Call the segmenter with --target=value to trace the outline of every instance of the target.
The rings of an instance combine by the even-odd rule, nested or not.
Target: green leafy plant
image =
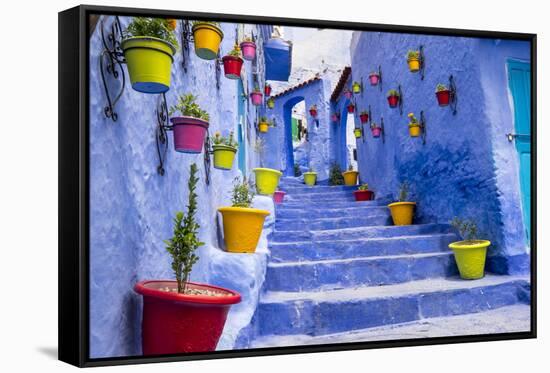
[[[194,26],[202,24],[206,24],[215,26],[219,28],[220,28],[220,23],[216,21],[194,21],[192,22],[193,26]]]
[[[409,50],[407,53],[407,59],[410,60],[415,59],[419,59],[420,57],[420,51],[416,50]]]
[[[369,76],[379,76],[379,73],[375,71],[374,71],[370,73]]]
[[[408,114],[409,122],[409,127],[414,127],[419,125],[419,123],[417,119],[414,114],[412,112]]]
[[[255,194],[253,190],[253,186],[245,177],[241,180],[238,176],[234,180],[234,184],[232,192],[232,207],[250,208],[252,204],[253,200]]]
[[[259,85],[256,84],[253,90],[253,92],[257,93],[261,93],[261,89],[260,89]]]
[[[133,37],[154,37],[165,41],[171,44],[176,48],[178,47],[178,42],[173,30],[173,25],[170,19],[141,17],[134,17],[131,22],[127,27],[123,34],[123,38],[125,39]]]
[[[336,163],[332,163],[329,173],[329,185],[342,185],[344,184],[344,180],[340,166]]]
[[[309,110],[311,111],[314,110],[312,111],[317,111],[317,105],[313,104],[315,105],[310,106]]]
[[[242,42],[254,42],[254,41],[251,35],[247,35],[244,37]]]
[[[178,293],[185,293],[190,274],[193,266],[200,259],[194,252],[205,243],[199,241],[198,236],[199,225],[195,220],[195,216],[197,209],[197,195],[195,192],[196,186],[199,179],[196,175],[199,170],[194,162],[190,167],[190,174],[188,182],[189,193],[187,211],[186,215],[181,211],[177,212],[174,221],[173,237],[165,241],[167,251],[172,257],[172,267],[177,281]]]
[[[360,112],[360,115],[368,115],[369,114],[368,111],[364,110]]]
[[[409,193],[409,186],[407,182],[403,182],[400,186],[398,196],[398,201],[401,202],[407,201],[407,200]]]
[[[367,183],[363,184],[362,184],[358,186],[358,190],[361,191],[365,191],[369,190],[369,187]]]
[[[399,97],[400,96],[398,91],[394,89],[390,89],[387,94],[387,97],[391,97],[395,96]]]
[[[373,121],[370,125],[371,128],[378,128],[378,125],[374,122]]]
[[[349,108],[355,108],[355,105],[352,103],[350,103],[346,106]]]
[[[234,138],[234,133],[232,130],[227,137],[220,135],[222,134],[218,131],[214,134],[213,141],[214,145],[226,145],[235,148],[239,147],[238,146],[237,140],[236,142]]]
[[[178,99],[177,104],[170,107],[169,114],[171,115],[178,111],[183,116],[188,116],[209,121],[209,115],[206,111],[202,110],[196,102],[197,97],[192,94],[186,94],[184,95],[180,95]]]
[[[457,229],[459,233],[463,240],[468,241],[476,241],[478,237],[478,231],[476,223],[472,220],[465,219],[461,219],[455,216],[450,222],[453,227]]]
[[[447,91],[449,90],[447,86],[443,84],[439,83],[440,84],[437,84],[436,88],[436,92]]]
[[[241,57],[241,52],[240,47],[236,44],[233,48],[228,54],[228,55],[239,58]]]

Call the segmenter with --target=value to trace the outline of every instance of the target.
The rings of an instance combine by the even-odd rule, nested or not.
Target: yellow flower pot
[[[154,94],[163,93],[169,90],[170,86],[171,67],[176,49],[174,46],[164,40],[152,37],[133,37],[123,40],[121,45],[128,68],[131,84],[133,89],[140,92]]]
[[[484,271],[486,258],[487,248],[492,242],[485,240],[467,240],[465,241],[460,241],[449,244],[449,248],[453,250],[455,258],[461,278],[466,279],[478,279],[484,277]]]
[[[305,172],[304,174],[303,172],[304,179],[304,183],[307,185],[312,186],[316,184],[317,173],[315,172]]]
[[[265,218],[270,214],[268,210],[263,210],[250,208],[234,207],[222,207],[217,210],[222,214],[223,220],[224,239],[226,250],[233,253],[254,253],[261,235]]]
[[[362,133],[361,129],[357,128],[353,130],[355,131],[354,132],[355,138],[361,138]]]
[[[225,145],[213,145],[214,159],[214,167],[218,169],[227,170],[231,170],[233,165],[234,160],[237,149],[233,147]]]
[[[359,173],[356,171],[347,171],[342,173],[344,180],[345,185],[348,186],[353,186],[357,184],[358,176]]]
[[[421,132],[421,127],[418,125],[409,125],[409,131],[410,137],[416,137],[420,136]]]
[[[268,123],[262,122],[260,122],[259,125],[259,131],[263,133],[267,133],[269,128],[269,127]]]
[[[274,100],[270,98],[270,99],[267,100],[267,106],[269,109],[273,109],[275,105],[275,104]]]
[[[272,169],[266,168],[255,168],[253,170],[255,174],[255,181],[257,193],[263,195],[272,195],[278,187],[279,180],[282,175],[280,171]]]
[[[207,60],[212,60],[217,58],[220,44],[223,38],[223,33],[220,28],[213,24],[199,22],[194,24],[192,29],[193,33],[196,55],[201,58]]]
[[[417,58],[411,58],[407,60],[410,72],[416,72],[420,70],[420,60]]]
[[[388,205],[390,209],[391,215],[395,226],[396,225],[411,225],[413,220],[414,210],[416,203],[414,202],[395,202]]]
[[[355,83],[352,85],[352,89],[353,93],[357,94],[361,92],[361,85],[357,83]]]

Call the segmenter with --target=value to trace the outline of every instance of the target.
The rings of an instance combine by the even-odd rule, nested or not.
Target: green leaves
[[[253,186],[248,182],[246,178],[243,178],[242,183],[239,177],[235,177],[234,184],[232,195],[232,207],[240,207],[247,208],[251,207],[254,195]]]
[[[456,228],[459,232],[460,236],[466,241],[473,240],[477,239],[478,231],[476,223],[472,220],[465,219],[461,219],[455,216],[451,222],[451,225]]]
[[[131,23],[129,24],[124,33],[124,38],[146,36],[159,38],[171,44],[176,48],[178,47],[178,42],[172,29],[167,19],[139,17],[134,17]]]
[[[344,180],[340,166],[336,163],[332,163],[330,170],[329,177],[329,185],[342,185],[344,184]]]
[[[200,107],[196,102],[197,97],[192,94],[185,94],[179,96],[177,104],[170,107],[169,114],[171,115],[178,111],[183,116],[188,116],[209,121],[209,116],[208,112],[204,111]]]
[[[409,187],[407,182],[403,182],[400,186],[399,192],[398,201],[402,202],[407,201],[407,199],[409,192]]]

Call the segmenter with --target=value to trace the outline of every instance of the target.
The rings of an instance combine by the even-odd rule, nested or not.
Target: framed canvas
[[[59,13],[59,359],[81,367],[126,364],[531,338],[536,335],[536,35],[511,33],[94,6],[80,6]]]

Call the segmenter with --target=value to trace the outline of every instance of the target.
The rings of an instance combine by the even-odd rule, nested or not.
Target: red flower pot
[[[243,60],[239,57],[235,57],[230,55],[225,55],[222,59],[224,67],[224,75],[229,79],[239,79],[241,74],[241,69],[243,64]]]
[[[214,351],[216,347],[223,330],[228,312],[232,304],[240,303],[241,297],[239,293],[230,290],[205,284],[187,283],[193,289],[205,289],[226,294],[222,296],[192,295],[162,290],[167,287],[171,289],[177,287],[176,281],[144,281],[136,284],[134,290],[143,296],[142,339],[142,350],[144,355],[156,355]]]
[[[280,204],[282,203],[284,199],[285,193],[284,191],[275,191],[273,195],[273,199],[276,204]]]
[[[347,107],[348,113],[354,113],[354,109],[355,109],[354,105],[348,105]]]
[[[312,117],[316,117],[317,115],[317,110],[312,109],[308,111],[310,112],[310,114]]]
[[[374,192],[370,190],[365,190],[363,191],[357,190],[353,192],[355,197],[355,200],[358,201],[366,201],[373,200],[374,198]]]
[[[449,90],[442,90],[444,91],[440,91],[436,92],[436,96],[438,101],[439,106],[445,106],[449,105],[451,94]]]
[[[173,125],[174,147],[177,152],[188,153],[201,153],[204,145],[205,136],[209,123],[206,121],[197,118],[184,116],[185,117],[173,117],[169,119]]]
[[[261,92],[259,92],[255,91],[255,92],[250,93],[251,100],[253,105],[256,106],[257,106],[261,105],[263,100],[263,96]]]
[[[371,130],[373,137],[376,138],[380,137],[381,133],[381,127],[372,127]]]
[[[373,86],[374,86],[378,85],[380,76],[377,74],[371,74],[369,77],[370,84]]]
[[[368,118],[369,118],[368,114],[362,114],[358,117],[360,117],[360,120],[362,124],[366,123],[368,122]]]
[[[397,107],[399,100],[399,96],[393,95],[395,96],[388,96],[388,102],[390,107],[393,108]]]
[[[240,44],[240,46],[244,60],[252,61],[255,58],[256,54],[256,44],[253,42],[245,41]]]
[[[268,96],[266,97],[270,96],[272,88],[271,87],[271,86],[266,85],[264,88],[264,92],[265,96]]]

